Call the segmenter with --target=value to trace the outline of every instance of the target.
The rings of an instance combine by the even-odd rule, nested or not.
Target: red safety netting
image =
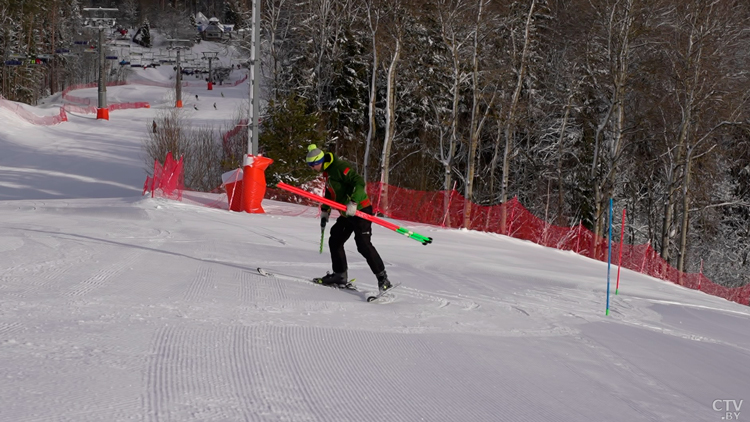
[[[63,90],[61,95],[63,99],[69,102],[86,105],[90,105],[91,101],[89,98],[83,98],[75,96],[70,95],[69,92],[75,90],[83,89],[94,88],[98,87],[98,82],[91,82],[93,83],[81,84],[73,85],[69,86]],[[113,82],[107,82],[105,86],[119,86],[126,85],[128,82],[118,81]]]
[[[156,159],[154,163],[153,175],[146,178],[143,190],[143,195],[150,191],[152,198],[156,196],[172,199],[181,200],[184,189],[183,159],[182,157],[177,161],[174,160],[171,153],[168,153],[163,166]]]
[[[93,106],[80,106],[69,104],[64,104],[63,109],[70,113],[87,114],[97,113],[97,108]]]
[[[82,89],[94,88],[98,87],[98,82],[92,82],[92,83],[73,85],[66,88],[62,91],[62,98],[68,102],[88,106],[92,105],[90,98],[84,98],[70,95],[70,91]],[[120,86],[130,84],[153,86],[168,88],[173,88],[175,83],[158,82],[146,80],[139,80],[137,81],[126,81],[107,82],[105,86]],[[107,105],[109,110],[131,109],[142,108],[150,108],[149,102],[133,102],[131,103],[111,103]],[[96,113],[96,107],[82,107],[74,110],[70,110],[70,105],[64,106],[71,111],[82,113]],[[182,81],[182,87],[203,86],[204,82],[192,82]],[[227,83],[226,86],[236,86],[247,80],[247,73],[242,78],[234,82]]]
[[[70,91],[83,88],[89,88],[89,86],[81,85],[75,85],[67,87],[63,90],[61,95],[63,99],[69,102],[85,105],[87,106],[90,105],[90,99],[74,96],[69,94]]]
[[[222,174],[222,187],[227,196],[227,201],[229,210],[237,212],[242,211],[243,176],[243,169],[234,169],[236,170],[229,171]]]
[[[227,84],[229,86],[237,86],[247,80],[248,76],[246,73],[242,78],[234,82]]]
[[[59,114],[47,116],[39,116],[27,110],[17,103],[7,100],[0,95],[0,107],[11,111],[29,123],[36,125],[55,125],[68,120],[67,115],[64,109],[60,107]]]
[[[430,192],[409,190],[379,183],[369,183],[367,189],[376,211],[392,218],[454,228],[465,228],[508,235],[512,237],[527,240],[544,246],[571,251],[595,259],[606,262],[608,258],[607,239],[598,236],[581,225],[570,227],[555,226],[536,217],[514,198],[504,204],[492,206],[471,205],[467,225],[464,218],[465,198],[455,191],[444,191]],[[746,305],[750,305],[750,285],[737,288],[729,288],[714,283],[700,273],[683,273],[668,264],[648,245],[622,245],[622,267]],[[620,254],[620,244],[612,244],[612,263],[617,264]]]
[[[231,149],[228,144],[231,138],[237,135],[242,131],[247,129],[248,119],[241,119],[234,127],[225,133],[222,137],[222,144],[225,151],[230,151]]]
[[[504,204],[492,206],[471,205],[468,224],[464,224],[464,197],[455,191],[415,191],[377,183],[369,183],[366,188],[376,212],[395,219],[424,223],[443,227],[462,228],[502,234],[558,249],[572,251],[591,258],[606,262],[608,258],[607,239],[597,236],[581,224],[571,227],[556,226],[537,218],[514,198]],[[621,252],[619,243],[613,243],[611,256],[613,264],[620,262],[622,267],[745,305],[750,305],[750,284],[736,289],[715,284],[701,273],[684,273],[667,264],[649,244],[633,245],[623,244]],[[147,178],[143,193],[162,189],[166,196],[178,195],[181,200],[184,184],[182,180],[182,159],[177,163],[171,160],[171,153],[163,169],[156,161],[153,178]],[[313,206],[319,204],[280,189],[267,188],[264,198]],[[318,178],[302,188],[320,194],[322,190],[322,179]]]
[[[111,110],[135,109],[146,108],[150,108],[150,104],[147,102],[132,102],[128,103],[117,103],[109,104],[108,107]]]
[[[63,90],[62,97],[65,100],[73,103],[86,105],[88,107],[83,107],[67,104],[63,107],[71,112],[75,112],[80,114],[95,113],[97,112],[97,108],[90,105],[91,101],[87,98],[83,98],[70,95],[69,92],[73,90],[92,88],[98,87],[98,83],[94,82],[95,83],[82,84],[70,86]],[[143,108],[150,108],[150,104],[147,102],[130,102],[128,103],[110,103],[106,106],[108,110],[136,109]],[[110,82],[106,83],[106,86],[120,86],[128,84],[127,82],[117,81],[119,82]]]

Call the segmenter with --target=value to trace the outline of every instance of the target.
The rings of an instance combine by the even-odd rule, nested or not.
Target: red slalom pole
[[[620,247],[618,265],[617,281],[615,293],[617,296],[619,287],[620,275],[623,248],[624,232],[626,216],[626,208],[623,209],[622,217],[621,232]]]
[[[432,243],[432,238],[423,236],[419,234],[403,228],[395,224],[371,215],[362,212],[358,210],[355,215],[406,236],[418,241],[424,245]],[[346,206],[338,203],[334,201],[293,186],[280,182],[276,186],[283,189],[307,198],[324,204],[340,211],[346,211]]]

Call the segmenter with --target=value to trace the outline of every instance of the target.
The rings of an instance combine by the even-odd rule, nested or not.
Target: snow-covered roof
[[[195,14],[195,19],[198,24],[204,24],[208,22],[209,21],[208,19],[203,13],[199,12]]]

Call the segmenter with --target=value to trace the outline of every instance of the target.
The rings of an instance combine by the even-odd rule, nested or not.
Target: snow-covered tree
[[[148,19],[146,19],[136,32],[133,38],[133,42],[145,47],[151,47],[151,42],[150,25]]]

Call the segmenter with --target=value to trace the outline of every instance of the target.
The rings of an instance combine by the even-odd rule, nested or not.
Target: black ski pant
[[[357,250],[366,260],[373,274],[378,274],[386,268],[379,254],[371,242],[371,230],[372,222],[359,217],[353,216],[350,217],[340,216],[330,230],[329,247],[331,252],[332,268],[335,273],[340,273],[348,269],[344,245],[353,232],[354,233]],[[372,205],[359,210],[368,214],[372,215]]]

